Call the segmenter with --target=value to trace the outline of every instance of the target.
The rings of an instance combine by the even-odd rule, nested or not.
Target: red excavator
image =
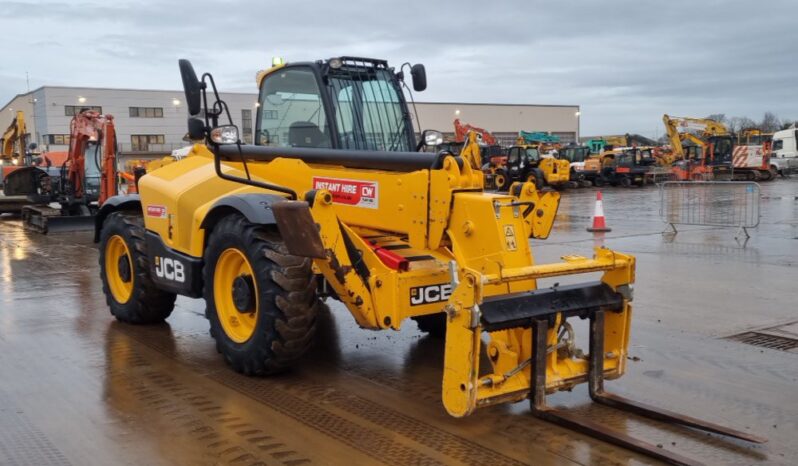
[[[498,145],[496,138],[491,133],[484,129],[467,124],[462,124],[459,119],[454,119],[455,135],[455,142],[463,142],[466,140],[466,136],[469,131],[475,132],[481,136],[483,144],[490,146]]]
[[[27,227],[43,233],[57,230],[61,231],[87,229],[92,227],[94,213],[107,198],[117,194],[116,136],[113,116],[101,114],[91,110],[83,110],[70,121],[70,144],[66,162],[59,167],[29,167],[15,171],[8,181],[18,191],[11,194],[27,194],[31,202],[22,208],[22,217]],[[54,202],[61,205],[56,208],[51,206]]]

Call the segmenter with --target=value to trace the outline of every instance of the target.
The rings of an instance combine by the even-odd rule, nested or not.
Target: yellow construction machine
[[[177,294],[203,299],[216,347],[234,370],[254,376],[279,372],[294,364],[312,343],[320,297],[339,299],[362,328],[398,330],[409,319],[418,320],[420,328],[445,336],[442,401],[450,415],[461,418],[485,406],[530,399],[533,414],[675,464],[692,464],[686,458],[546,405],[546,395],[586,382],[595,401],[690,426],[756,441],[756,437],[630,401],[604,391],[603,380],[621,377],[627,367],[635,257],[598,247],[593,258],[568,255],[559,263],[535,264],[528,239],[548,237],[559,203],[559,193],[538,191],[533,182],[514,183],[506,194],[484,192],[476,133],[471,132],[461,153],[419,151],[442,142],[440,132],[424,131],[418,145],[402,87],[405,75],[382,60],[338,57],[314,62],[280,64],[258,74],[259,105],[254,145],[244,145],[208,72],[199,81],[189,61],[180,60],[192,140],[201,140],[186,157],[145,174],[139,181],[139,194],[111,198],[101,207],[96,224],[103,288],[113,316],[129,323],[160,323],[171,314]],[[576,347],[573,319],[589,320],[589,346],[587,356]],[[600,279],[576,284],[543,286],[542,280],[598,272]],[[416,92],[426,88],[424,66],[415,64],[410,72]]]
[[[545,146],[541,144],[527,144],[523,139],[519,138],[514,146],[509,147],[505,165],[496,167],[491,167],[494,183],[499,191],[507,191],[513,182],[531,182],[539,188],[546,186],[557,188],[579,187],[579,183],[572,183],[570,179],[570,162],[555,158],[542,152]]]
[[[27,145],[27,141],[28,135],[23,111],[17,111],[15,117],[0,138],[0,165],[7,164],[14,165],[25,164],[24,159],[28,150]]]

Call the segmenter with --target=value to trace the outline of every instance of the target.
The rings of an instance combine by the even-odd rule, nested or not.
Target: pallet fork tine
[[[548,407],[545,400],[546,366],[546,336],[549,323],[545,320],[534,320],[532,328],[532,341],[534,356],[531,397],[531,407],[534,415],[542,419],[674,465],[698,465],[703,464],[691,459],[594,422],[577,417],[570,413]],[[589,368],[588,381],[590,396],[594,401],[607,406],[621,409],[653,419],[682,425],[704,431],[728,436],[755,443],[766,443],[764,438],[635,401],[605,391],[603,385],[604,379],[603,368],[604,346],[604,311],[596,311],[590,319]]]

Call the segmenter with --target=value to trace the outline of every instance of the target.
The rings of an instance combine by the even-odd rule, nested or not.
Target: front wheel
[[[506,171],[502,169],[500,169],[495,172],[494,179],[495,186],[497,191],[503,192],[508,190],[510,185],[509,177]]]
[[[266,375],[283,371],[303,355],[310,346],[315,332],[319,304],[310,259],[290,255],[282,239],[276,230],[251,223],[240,215],[232,215],[218,222],[209,237],[203,272],[206,315],[210,322],[210,333],[216,341],[217,349],[234,370],[249,375]]]
[[[545,178],[543,174],[540,170],[536,169],[532,169],[527,175],[526,180],[528,182],[533,183],[538,190],[542,189],[544,185]]]
[[[172,312],[176,298],[175,294],[160,290],[155,285],[149,275],[149,262],[144,235],[143,219],[141,215],[128,212],[113,212],[106,218],[101,231],[100,252],[99,264],[103,290],[111,312],[118,320],[129,323],[140,324],[158,323],[164,321]]]

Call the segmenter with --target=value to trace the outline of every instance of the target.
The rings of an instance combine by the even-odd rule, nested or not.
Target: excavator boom
[[[27,152],[27,140],[29,136],[26,126],[24,114],[22,111],[17,111],[15,117],[0,138],[0,164],[11,163],[15,165],[22,164]]]
[[[458,119],[454,119],[455,137],[455,142],[461,143],[466,141],[468,132],[476,132],[481,138],[481,142],[489,146],[497,145],[498,143],[495,137],[488,131],[482,128],[476,127],[469,124],[464,124]]]

